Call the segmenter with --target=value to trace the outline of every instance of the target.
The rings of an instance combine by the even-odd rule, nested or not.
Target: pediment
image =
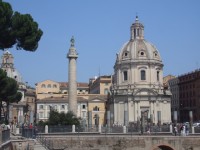
[[[100,97],[94,97],[90,99],[88,99],[88,102],[95,102],[93,103],[97,102],[102,102],[103,103],[107,100]]]
[[[158,95],[157,91],[152,90],[154,89],[141,88],[143,89],[138,89],[137,91],[132,94],[134,95]]]

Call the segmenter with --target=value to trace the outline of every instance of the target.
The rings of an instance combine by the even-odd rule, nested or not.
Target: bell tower
[[[14,58],[12,54],[7,50],[3,53],[2,57],[1,68],[5,71],[7,72],[7,76],[12,77],[13,77],[13,74],[11,74],[15,71],[14,64]]]

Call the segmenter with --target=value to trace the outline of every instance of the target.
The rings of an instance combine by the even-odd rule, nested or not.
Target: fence
[[[10,129],[6,129],[8,130],[4,130],[0,131],[0,144],[3,143],[4,143],[10,140]]]
[[[161,132],[171,133],[172,131],[172,127],[171,125],[153,126],[147,127],[149,126],[142,126],[144,127],[138,126],[127,126],[129,127],[123,126],[111,126],[113,127],[103,126],[99,125],[99,126],[94,125],[92,126],[78,126],[70,125],[64,126],[59,125],[57,126],[41,126],[37,127],[38,129],[38,133],[65,133],[74,132],[72,133],[78,132],[82,132],[97,133],[95,132],[102,133],[122,133],[141,134],[146,133],[149,128],[150,128],[151,133],[154,134]]]
[[[172,125],[153,126],[142,126],[144,127],[138,126],[111,126],[113,127],[104,126],[98,125],[100,126],[80,126],[68,125],[64,126],[59,125],[57,126],[39,126],[35,129],[21,129],[22,136],[24,137],[31,138],[35,138],[36,134],[39,133],[87,133],[85,132],[90,133],[115,133],[134,134],[147,134],[148,129],[152,135],[155,135],[161,133],[169,133],[169,134],[173,132],[172,127]],[[193,127],[190,133],[194,134],[196,133],[200,133],[200,127]]]

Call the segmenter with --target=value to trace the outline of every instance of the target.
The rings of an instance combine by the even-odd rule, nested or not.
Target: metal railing
[[[150,129],[151,134],[156,134],[160,132],[170,133],[170,125],[166,125],[156,126],[158,125],[152,126],[129,126],[125,127],[125,132],[124,130],[124,126],[114,126],[110,127],[106,126],[98,126],[95,125],[91,126],[75,126],[75,132],[81,132],[79,133],[85,132],[94,133],[98,132],[105,133],[118,133],[137,134],[141,134],[145,133]],[[48,126],[48,133],[64,133],[73,132],[72,125],[63,126],[59,125],[55,126]],[[39,127],[41,126],[37,127],[38,131],[38,133],[45,133],[45,127]],[[100,128],[102,129],[99,129]]]
[[[35,139],[37,135],[37,130],[34,128],[29,129],[31,128],[23,128],[22,127],[21,132],[22,137],[28,138],[32,138]]]
[[[1,139],[0,143],[4,143],[10,140],[10,129],[6,129],[8,130],[2,130],[1,133]]]
[[[63,126],[62,124],[62,126],[60,125],[56,126],[48,126],[48,133],[52,133],[61,132],[72,132],[72,126],[70,125]]]

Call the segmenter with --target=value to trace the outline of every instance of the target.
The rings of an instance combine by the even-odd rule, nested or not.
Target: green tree
[[[6,118],[5,118],[7,122],[9,118],[9,107],[10,103],[14,103],[14,102],[18,103],[21,99],[22,97],[22,93],[20,92],[18,92],[18,86],[17,81],[12,78],[8,77],[6,79],[6,83],[4,89],[2,90],[1,99],[6,102],[7,109],[6,110],[6,116],[5,114]]]
[[[38,24],[33,19],[30,14],[21,14],[18,12],[14,12],[10,4],[1,0],[0,1],[0,25],[1,23],[0,30],[0,49],[2,50],[13,47],[15,44],[18,51],[19,50],[23,49],[27,51],[35,51],[38,47],[38,43],[43,33],[41,29],[38,28]]]
[[[80,121],[79,120],[73,113],[74,112],[69,111],[68,113],[59,113],[55,110],[53,110],[51,109],[49,118],[48,123],[50,125],[80,125]]]
[[[2,108],[2,104],[3,100],[4,89],[6,85],[6,81],[7,75],[5,71],[0,68],[0,121],[1,119],[2,114],[1,116],[2,110],[1,112]]]
[[[76,117],[72,111],[68,111],[70,112],[67,112],[66,117],[66,121],[68,125],[80,125],[80,123],[79,118]]]
[[[60,119],[59,118],[59,113],[56,111],[51,109],[50,111],[48,123],[50,125],[55,125],[59,124]]]

